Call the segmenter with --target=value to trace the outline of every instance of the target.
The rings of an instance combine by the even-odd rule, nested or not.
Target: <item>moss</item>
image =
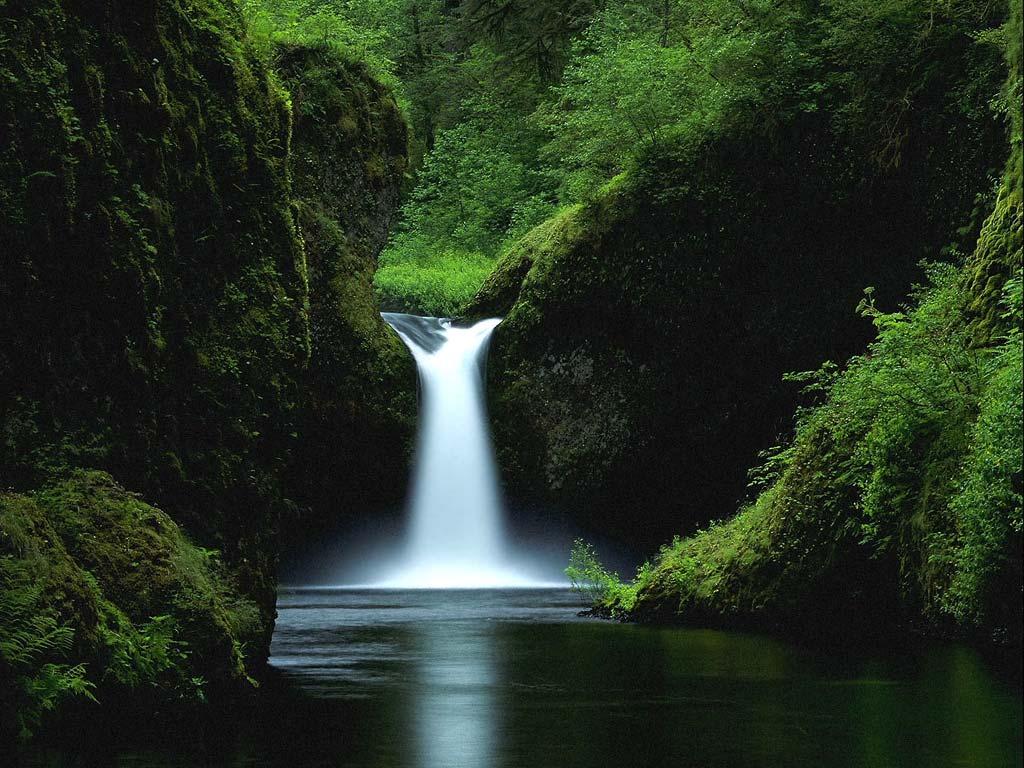
[[[190,652],[190,674],[218,684],[248,681],[242,645],[259,640],[260,622],[256,604],[240,596],[220,562],[218,551],[196,548],[167,514],[145,503],[116,484],[106,473],[78,472],[69,480],[46,487],[32,496],[64,543],[65,549],[78,566],[92,575],[105,598],[122,612],[134,625],[141,625],[155,616],[170,615],[178,624]]]
[[[790,467],[776,483],[730,521],[717,523],[662,550],[652,567],[637,584],[633,616],[648,620],[766,626],[798,633],[813,625],[816,635],[824,631],[849,632],[850,625],[892,607],[894,594],[871,589],[882,580],[855,555],[861,532],[856,520],[844,512],[853,506],[855,495],[849,487],[834,480],[834,468],[850,460],[825,429],[810,429],[796,448]],[[816,614],[807,615],[806,606],[815,605]]]
[[[526,278],[539,258],[557,259],[579,235],[580,206],[572,206],[561,211],[533,229],[506,251],[499,259],[469,305],[473,318],[502,315],[514,304]]]
[[[1011,150],[1001,189],[972,254],[960,268],[941,271],[908,312],[885,315],[868,308],[880,333],[868,354],[853,359],[847,369],[826,383],[826,402],[803,415],[793,444],[773,461],[778,478],[736,517],[668,546],[628,590],[630,605],[615,597],[603,608],[650,620],[768,625],[820,636],[828,632],[868,634],[912,628],[969,636],[1018,650],[1021,644],[1022,429],[1021,274],[1019,191],[1019,134],[1011,132]],[[1020,66],[1011,59],[1010,94],[1019,92]],[[1009,28],[1020,30],[1019,6]]]
[[[818,47],[812,80],[778,94],[783,103],[806,87],[823,95],[813,113],[771,105],[660,139],[592,202],[539,229],[509,253],[476,304],[508,315],[496,333],[490,368],[499,455],[512,493],[537,495],[570,509],[578,523],[637,548],[655,546],[676,531],[698,531],[666,547],[632,585],[611,589],[608,609],[649,620],[768,625],[815,633],[911,625],[1020,640],[1020,616],[1000,589],[1020,597],[1018,442],[1005,437],[1020,428],[1018,399],[1009,396],[1019,370],[1008,363],[1020,320],[1003,302],[1020,268],[1020,5],[1014,2],[1010,26],[997,30],[1006,10],[990,6],[936,26],[932,49],[893,43],[914,25],[864,37],[858,20],[838,18]],[[747,468],[787,430],[788,416],[803,402],[782,374],[854,356],[870,341],[872,320],[878,339],[839,376],[827,367],[807,397],[820,408],[799,411],[797,435],[769,453],[754,500],[748,500]],[[957,265],[927,268],[934,281],[905,314],[874,310],[905,300],[923,257]],[[1008,49],[1011,73],[1000,108],[1011,117],[1011,143],[990,108],[1006,77],[994,39]],[[886,139],[883,122],[898,109],[900,130]],[[875,286],[860,318],[853,311],[867,284]],[[891,77],[867,80],[882,62]]]
[[[632,586],[636,598],[629,612],[639,619],[767,626],[814,635],[858,633],[871,636],[913,628],[930,632],[952,632],[1019,648],[1021,564],[1021,363],[1019,330],[984,357],[972,350],[971,314],[962,312],[963,285],[970,284],[971,270],[963,269],[947,286],[933,288],[904,323],[881,336],[869,355],[854,361],[832,386],[828,402],[806,415],[793,444],[780,458],[781,474],[755,501],[732,518],[664,548],[649,571]],[[962,381],[981,378],[980,389],[945,394],[942,406],[928,409],[909,399],[937,392],[945,373],[922,384],[918,365],[940,367],[945,361]],[[947,311],[952,323],[939,347],[908,347],[902,334],[935,335],[935,310]],[[606,609],[622,610],[621,599]]]
[[[998,198],[993,211],[986,222],[977,246],[969,263],[971,304],[969,310],[975,317],[975,328],[979,344],[986,344],[1003,330],[999,315],[1003,286],[1024,259],[1024,152],[1022,148],[1024,125],[1022,114],[1024,57],[1020,32],[1024,24],[1021,20],[1021,3],[1010,2],[1012,19],[1003,29],[1005,51],[1010,73],[1003,94],[1003,104],[1008,117],[1009,142],[1011,153],[1004,172]]]

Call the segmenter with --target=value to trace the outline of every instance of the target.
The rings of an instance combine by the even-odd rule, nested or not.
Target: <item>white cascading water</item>
[[[447,320],[384,312],[383,319],[397,332],[415,357],[421,383],[420,426],[411,488],[409,540],[397,571],[383,580],[382,586],[401,588],[472,588],[526,586],[534,583],[511,564],[506,547],[503,507],[486,416],[484,370],[489,340],[500,319],[484,320],[470,327],[457,327]]]

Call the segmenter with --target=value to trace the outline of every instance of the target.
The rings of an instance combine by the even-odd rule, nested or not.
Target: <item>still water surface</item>
[[[502,591],[283,590],[271,661],[282,680],[262,715],[226,754],[204,763],[165,753],[126,753],[114,765],[154,768],[178,765],[258,766],[268,768],[315,766],[441,768],[701,767],[866,766],[874,767],[1021,766],[1022,710],[1020,686],[1002,681],[970,648],[945,645],[896,654],[805,650],[764,636],[725,632],[640,627],[578,618],[579,600],[567,590],[518,590]]]

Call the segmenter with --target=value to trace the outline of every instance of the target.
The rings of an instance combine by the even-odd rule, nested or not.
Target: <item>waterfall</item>
[[[524,586],[534,583],[510,564],[504,527],[504,512],[486,415],[484,368],[490,338],[500,319],[484,320],[470,327],[458,327],[448,320],[385,312],[383,318],[397,333],[412,352],[418,368],[421,390],[419,430],[409,504],[410,519],[406,548],[397,571],[384,580],[383,585],[404,588],[468,588]]]

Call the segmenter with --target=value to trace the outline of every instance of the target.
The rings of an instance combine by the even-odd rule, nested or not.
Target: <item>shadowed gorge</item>
[[[1022,0],[159,0],[0,0],[0,764],[17,768],[315,768],[319,767],[624,768],[635,765],[992,768],[1023,765],[1024,283]]]

